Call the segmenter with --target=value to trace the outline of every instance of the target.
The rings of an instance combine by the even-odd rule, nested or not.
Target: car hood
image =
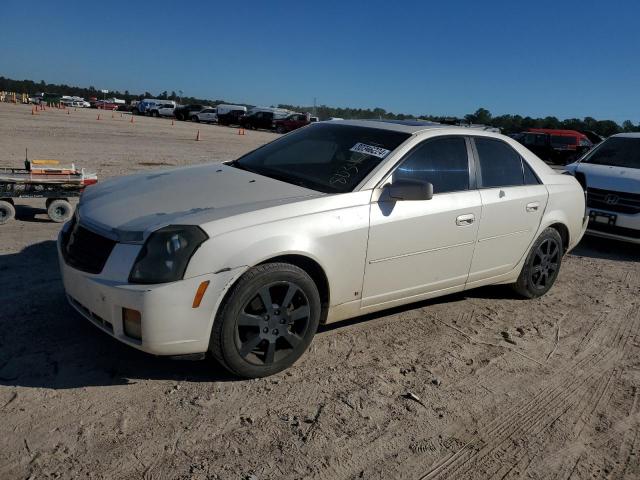
[[[177,224],[197,225],[234,215],[299,201],[325,194],[262,176],[222,164],[210,164],[135,175],[108,180],[86,188],[77,209],[81,224],[117,241],[134,243],[143,241],[151,232],[168,225]]]
[[[581,162],[568,165],[566,169],[573,173],[579,172],[585,175],[588,187],[625,192],[629,192],[634,193],[640,191],[640,169],[617,167],[613,166],[584,163]]]

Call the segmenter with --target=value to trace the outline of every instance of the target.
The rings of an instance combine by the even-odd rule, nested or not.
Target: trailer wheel
[[[0,200],[0,225],[7,223],[15,217],[15,207],[8,201]]]
[[[55,199],[50,202],[47,208],[47,212],[50,219],[54,222],[59,223],[63,223],[70,219],[73,213],[73,209],[71,205],[67,200],[63,199]]]

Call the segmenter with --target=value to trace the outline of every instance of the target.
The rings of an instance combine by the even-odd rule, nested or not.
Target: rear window
[[[612,166],[628,168],[640,168],[640,138],[613,137],[606,140],[598,146],[581,161],[587,163]]]

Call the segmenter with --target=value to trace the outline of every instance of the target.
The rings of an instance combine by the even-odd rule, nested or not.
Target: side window
[[[523,169],[520,155],[512,148],[507,144],[499,140],[477,137],[474,139],[479,158],[480,188],[490,188],[523,185]]]
[[[541,183],[533,170],[525,160],[522,160],[523,169],[524,173],[524,185],[536,185]]]
[[[423,180],[433,184],[434,193],[441,193],[468,190],[469,186],[469,162],[465,139],[461,137],[446,137],[432,140],[428,140],[418,146],[408,154],[393,175],[393,180],[404,179]]]

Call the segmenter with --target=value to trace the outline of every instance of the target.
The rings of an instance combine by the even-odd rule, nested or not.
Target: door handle
[[[475,220],[475,218],[474,214],[464,214],[466,215],[461,215],[456,218],[456,225],[461,226],[467,226],[473,224]]]
[[[526,211],[529,212],[534,212],[538,210],[540,204],[538,203],[540,202],[531,202],[526,205]]]

